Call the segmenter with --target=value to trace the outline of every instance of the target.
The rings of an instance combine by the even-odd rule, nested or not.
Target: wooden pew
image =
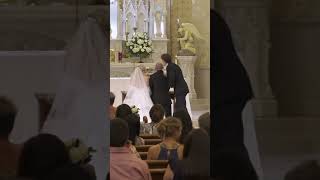
[[[157,135],[143,134],[139,135],[141,138],[146,139],[159,139],[161,138]]]
[[[144,160],[147,162],[149,169],[166,169],[168,165],[168,161],[166,160]]]
[[[148,152],[149,148],[153,145],[142,145],[140,146],[136,146],[136,150],[139,152]]]
[[[148,152],[139,152],[139,154],[142,160],[147,160],[147,156]]]
[[[163,180],[163,177],[165,173],[166,169],[150,169],[151,177],[152,175],[152,180]]]
[[[155,145],[160,143],[163,141],[160,139],[144,139],[145,141],[145,145]]]

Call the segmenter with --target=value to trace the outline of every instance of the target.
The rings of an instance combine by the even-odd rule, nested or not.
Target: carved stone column
[[[222,2],[218,8],[218,11],[222,13],[227,22],[230,26],[236,48],[241,59],[249,74],[255,96],[254,103],[254,108],[256,116],[273,116],[277,115],[277,102],[273,95],[269,81],[269,50],[270,42],[269,31],[270,29],[268,16],[268,3],[264,0],[254,0],[256,1],[248,0],[243,1],[233,0],[227,0]]]
[[[191,99],[195,99],[197,98],[197,94],[194,87],[194,82],[195,72],[194,74],[195,63],[197,59],[197,56],[176,56],[178,60],[179,66],[180,66],[186,81],[187,82],[190,93],[190,97]]]

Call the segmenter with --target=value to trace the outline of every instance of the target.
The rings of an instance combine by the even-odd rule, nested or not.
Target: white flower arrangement
[[[147,57],[152,54],[153,50],[152,46],[152,42],[149,38],[148,34],[145,32],[137,32],[132,35],[132,38],[127,40],[126,43],[126,47],[128,50],[129,55],[132,57],[138,57],[143,58]]]
[[[131,109],[132,113],[137,114],[138,114],[140,109],[138,107],[134,106],[132,106]]]
[[[91,147],[86,146],[80,139],[74,138],[70,140],[65,142],[66,147],[69,152],[69,155],[71,160],[73,164],[86,164],[90,162],[92,157],[92,153],[96,152],[96,150],[95,150]]]

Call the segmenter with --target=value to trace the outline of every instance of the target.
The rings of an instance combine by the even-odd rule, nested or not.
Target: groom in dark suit
[[[151,92],[151,98],[154,104],[161,104],[164,108],[166,112],[166,117],[171,116],[171,103],[170,96],[168,92],[169,90],[169,86],[168,82],[167,77],[164,76],[163,71],[163,66],[161,63],[157,63],[155,68],[156,70],[156,72],[150,76],[149,83],[150,88]]]
[[[170,90],[169,88],[169,93],[174,95],[176,101],[175,104],[175,111],[184,110],[186,109],[186,96],[189,92],[189,90],[186,82],[183,75],[182,71],[179,66],[173,63],[172,62],[171,56],[168,54],[162,54],[161,56],[162,62],[164,65],[164,75],[167,76],[169,84]]]

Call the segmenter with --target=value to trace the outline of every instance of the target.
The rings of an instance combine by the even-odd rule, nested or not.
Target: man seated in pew
[[[110,121],[110,179],[119,180],[152,180],[151,175],[147,163],[142,160],[136,157],[130,150],[127,146],[128,139],[129,135],[129,130],[127,122],[119,118]]]
[[[179,159],[182,159],[183,153],[183,145],[179,144],[178,141],[180,137],[181,133],[182,127],[181,121],[178,119],[173,117],[169,117],[161,121],[157,126],[157,130],[161,139],[162,139],[162,142],[158,144],[151,147],[150,148],[148,152],[147,159],[150,160],[171,160],[175,161]]]

